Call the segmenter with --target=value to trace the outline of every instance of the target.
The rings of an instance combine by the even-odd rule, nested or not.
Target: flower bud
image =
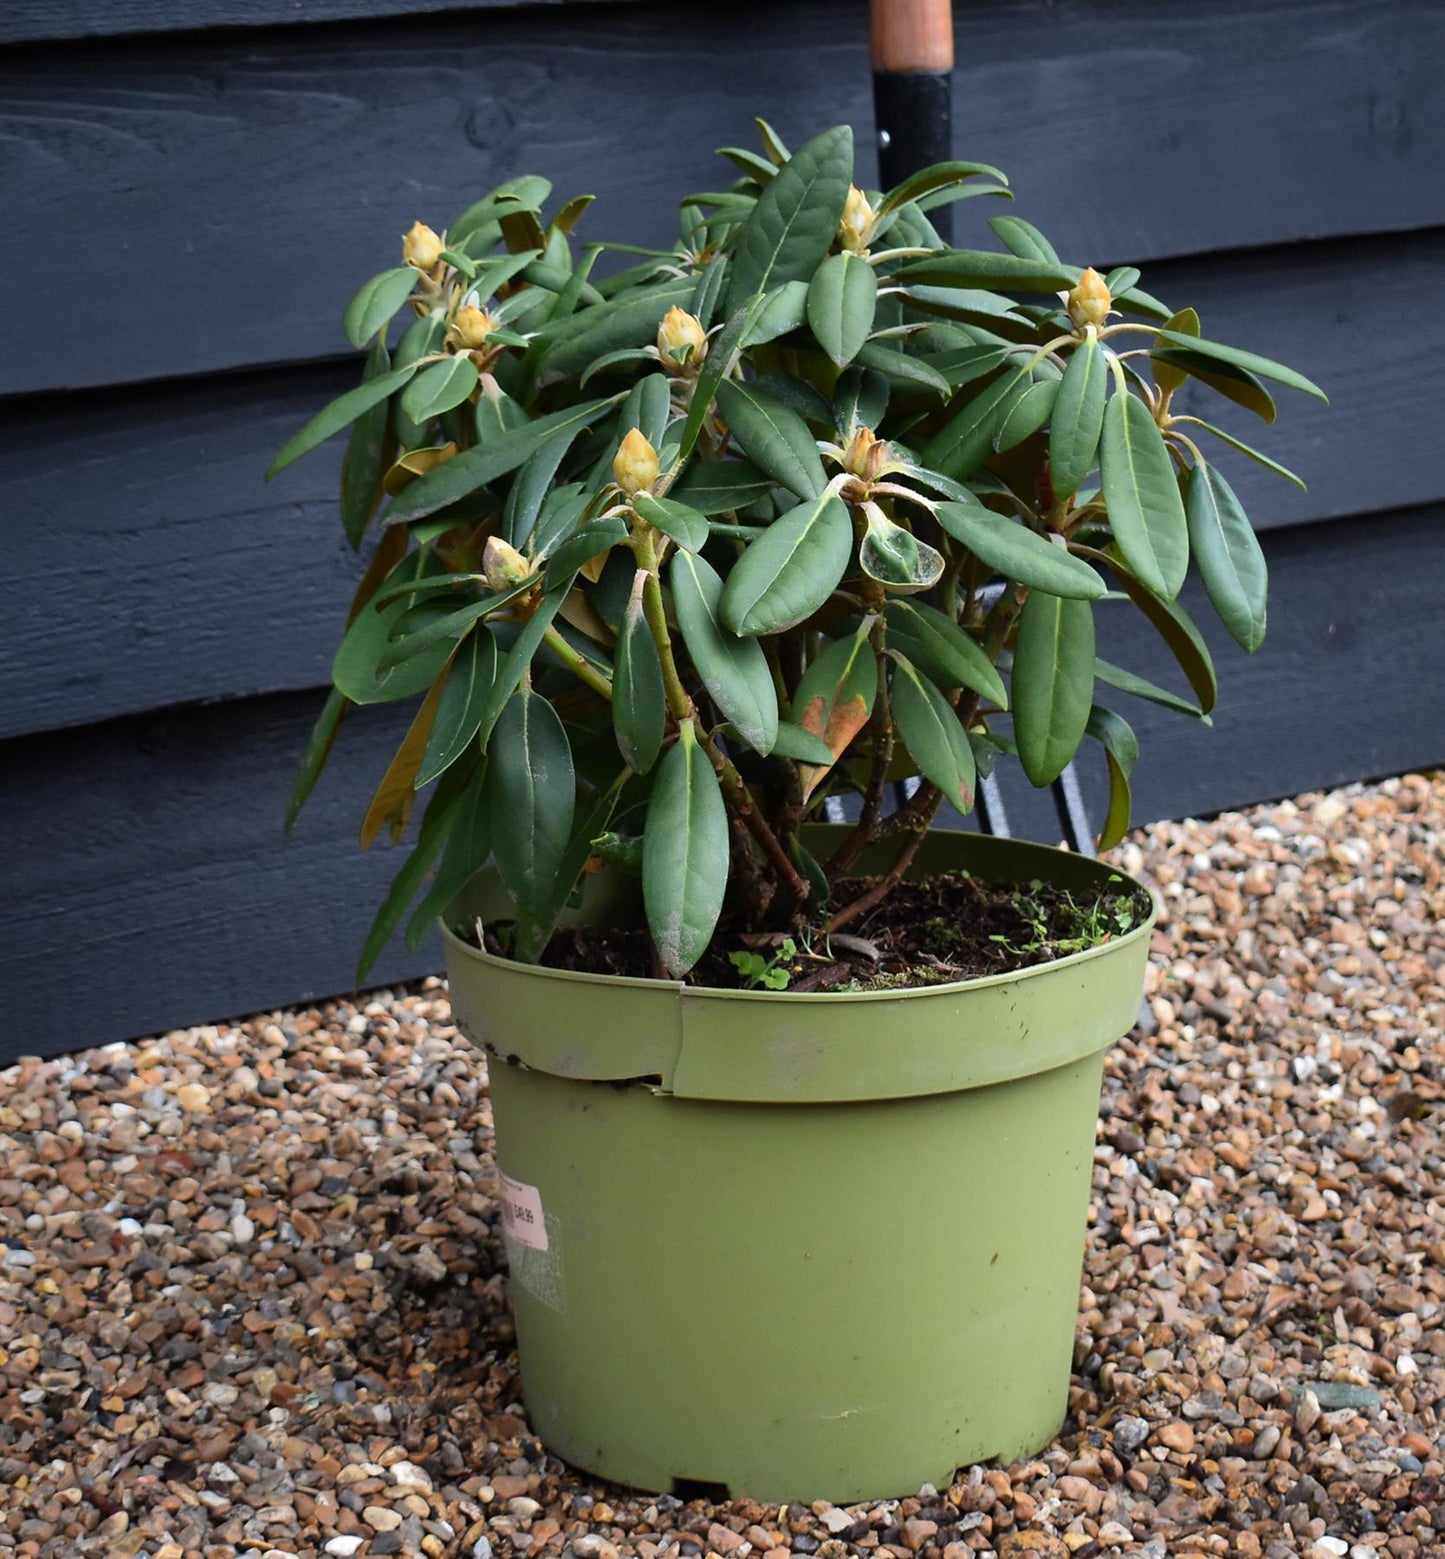
[[[1100,326],[1104,321],[1112,308],[1112,297],[1103,277],[1090,266],[1083,271],[1076,286],[1068,293],[1066,302],[1069,316],[1076,328],[1081,330],[1087,325]]]
[[[502,593],[524,582],[533,571],[526,558],[516,549],[500,537],[492,536],[486,542],[482,557],[482,570],[488,586],[493,592]]]
[[[875,213],[863,192],[851,184],[837,234],[843,249],[857,253],[865,253],[867,248],[866,236],[875,219]]]
[[[677,305],[667,311],[659,326],[656,344],[664,365],[669,371],[695,373],[700,366],[707,350],[706,334],[700,320]]]
[[[416,221],[403,239],[403,263],[425,272],[431,271],[440,258],[444,245],[440,236],[426,224]]]
[[[851,475],[870,483],[879,480],[889,450],[886,442],[878,440],[872,429],[861,424],[857,429],[844,456],[844,469]]]
[[[633,428],[623,439],[614,458],[613,471],[617,484],[627,496],[631,497],[641,491],[650,490],[659,475],[659,463],[657,453],[652,444],[639,429]]]
[[[495,322],[488,312],[472,304],[467,304],[457,311],[453,320],[453,333],[459,344],[466,349],[475,349],[483,346],[487,337],[495,326]]]

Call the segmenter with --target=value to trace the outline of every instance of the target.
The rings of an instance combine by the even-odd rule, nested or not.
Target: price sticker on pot
[[[504,1175],[499,1176],[504,1234],[513,1241],[535,1250],[546,1251],[549,1247],[545,1218],[539,1188]]]

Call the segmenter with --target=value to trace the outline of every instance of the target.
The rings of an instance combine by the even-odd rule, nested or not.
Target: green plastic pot
[[[961,1464],[1029,1455],[1053,1439],[1066,1412],[1103,1054],[1136,1020],[1148,947],[1147,923],[1115,941],[1018,974],[913,990],[852,994],[741,992],[539,969],[490,956],[446,933],[452,1005],[461,1030],[487,1050],[523,1387],[533,1429],[556,1455],[598,1476],[649,1490],[840,1503],[914,1493],[925,1481],[944,1487]],[[915,873],[965,868],[982,877],[1089,889],[1111,874],[1089,859],[1011,840],[935,831],[920,850]],[[489,917],[509,912],[498,886],[483,879],[460,911]]]

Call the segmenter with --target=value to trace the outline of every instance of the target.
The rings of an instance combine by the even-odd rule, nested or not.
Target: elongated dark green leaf
[[[1212,725],[1212,718],[1201,710],[1198,705],[1134,673],[1095,656],[1095,679],[1122,692],[1133,695],[1162,707],[1190,716],[1205,725]]]
[[[653,373],[642,378],[633,385],[621,407],[617,424],[619,442],[625,434],[635,428],[641,431],[655,449],[660,449],[671,413],[669,379],[665,373]]]
[[[561,462],[576,436],[576,429],[565,428],[549,437],[523,462],[511,486],[503,512],[502,529],[504,539],[519,549],[524,548],[536,529],[538,516],[550,490]]]
[[[922,464],[958,481],[965,481],[975,473],[993,452],[994,435],[1013,405],[1028,391],[1033,382],[1027,363],[1008,365],[1000,376],[966,401],[924,448],[920,457]]]
[[[1277,409],[1273,398],[1259,378],[1243,369],[1176,348],[1157,348],[1149,356],[1157,383],[1161,369],[1167,374],[1180,373],[1207,385],[1225,398],[1253,412],[1268,424],[1273,424],[1277,416]]]
[[[386,325],[412,292],[418,273],[410,266],[401,266],[379,274],[364,284],[347,305],[343,315],[343,329],[352,346],[365,347],[374,335]]]
[[[725,380],[717,388],[717,406],[741,450],[759,467],[801,499],[815,498],[825,489],[826,479],[814,436],[797,413],[754,385]]]
[[[1073,496],[1096,461],[1106,404],[1107,369],[1097,337],[1092,334],[1073,351],[1064,373],[1053,408],[1049,444],[1050,479],[1055,496],[1061,500]]]
[[[949,394],[949,383],[926,363],[898,348],[880,340],[869,340],[857,349],[853,360],[855,365],[877,372],[889,383],[890,389],[901,393],[926,394],[943,398]]]
[[[1014,727],[1021,763],[1031,783],[1041,786],[1054,782],[1071,760],[1084,734],[1092,701],[1094,678],[1094,612],[1089,602],[1065,599],[1035,590],[1028,597],[1019,618],[1012,675]]]
[[[493,830],[493,850],[500,879],[517,907],[519,926],[538,918],[552,892],[572,830],[576,791],[573,761],[565,728],[549,701],[524,685],[508,702],[494,729],[488,751],[487,804],[494,820],[506,820]]]
[[[1184,370],[1152,356],[1151,365],[1156,384],[1160,390],[1171,393],[1178,390],[1187,377]],[[1177,312],[1165,322],[1166,328],[1178,334],[1197,338],[1201,332],[1199,315],[1192,307]]]
[[[285,815],[285,833],[290,833],[302,808],[312,792],[333,748],[339,725],[349,700],[334,686],[329,693],[308,740]]]
[[[340,501],[344,531],[353,548],[357,548],[383,493],[382,482],[388,460],[388,406],[384,399],[377,402],[354,421],[342,469]],[[390,361],[384,337],[378,336],[369,355],[364,380],[372,381],[390,372]]]
[[[542,365],[549,372],[570,375],[581,373],[587,366],[608,353],[647,344],[654,339],[663,315],[674,305],[686,307],[691,298],[694,283],[686,277],[649,284],[625,296],[587,307],[543,327]]]
[[[522,207],[540,213],[552,189],[550,181],[537,176],[520,176],[504,183],[471,206],[451,224],[447,231],[449,242],[465,245],[478,231],[495,224],[498,217],[511,207]]]
[[[724,582],[703,556],[678,551],[669,566],[669,579],[677,622],[698,673],[725,719],[731,722],[745,741],[763,756],[771,752],[778,721],[776,691],[764,652],[756,639],[737,636],[723,625],[718,610]]]
[[[889,646],[897,649],[942,688],[967,687],[1006,710],[1009,698],[1001,677],[981,647],[949,616],[922,601],[890,600],[887,609]]]
[[[833,754],[821,737],[791,722],[780,721],[772,755],[814,765],[831,766],[834,760]]]
[[[1257,354],[1173,331],[1166,327],[1159,330],[1158,340],[1197,355],[1207,357],[1312,395],[1327,402],[1328,398],[1318,386],[1299,372]]]
[[[973,807],[976,768],[972,747],[958,716],[940,691],[904,655],[893,653],[896,668],[891,683],[891,711],[899,734],[922,775],[938,788],[950,805],[965,814]]]
[[[876,209],[876,215],[880,218],[935,191],[949,188],[977,176],[984,175],[1007,187],[1008,181],[1005,175],[998,169],[986,164],[960,161],[949,161],[928,166],[911,175],[887,193]]]
[[[627,523],[619,515],[588,521],[556,548],[547,566],[546,581],[548,589],[556,589],[563,585],[589,561],[625,541],[628,535]]]
[[[826,260],[814,274],[807,288],[807,317],[815,338],[838,366],[843,367],[852,360],[872,331],[877,297],[877,279],[872,267],[859,255],[844,251]]]
[[[1108,589],[1096,571],[1083,561],[1037,533],[978,504],[949,502],[938,505],[937,518],[945,530],[987,565],[1010,580],[1053,594],[1080,600],[1099,599]]]
[[[741,346],[748,348],[770,342],[800,327],[806,316],[809,287],[805,280],[788,281],[763,295],[749,315],[749,322],[741,338]]]
[[[559,610],[567,590],[560,589],[546,594],[515,640],[510,650],[499,658],[497,674],[483,708],[477,735],[478,746],[484,751],[488,748],[496,723],[507,701],[516,690]]]
[[[419,890],[454,826],[460,811],[462,793],[447,794],[439,792],[427,810],[417,844],[399,870],[379,908],[364,942],[356,970],[355,983],[359,988],[398,925],[407,908]]]
[[[385,673],[408,662],[421,655],[430,656],[439,643],[455,649],[486,615],[497,610],[520,592],[523,586],[513,591],[493,595],[452,607],[435,600],[424,601],[417,606],[413,617],[397,621],[395,635],[377,663],[379,671]]]
[[[1011,215],[1001,215],[989,219],[988,225],[1014,256],[1056,267],[1062,263],[1049,240],[1035,227],[1024,219]]]
[[[433,883],[408,922],[404,938],[409,949],[415,951],[431,927],[486,863],[491,853],[490,815],[487,809],[485,787],[486,765],[478,756],[471,762],[454,766],[449,775],[466,769],[466,778],[440,861],[437,865]]]
[[[1127,292],[1135,286],[1141,278],[1141,273],[1137,268],[1130,266],[1119,266],[1109,271],[1105,277],[1105,285],[1113,296]]]
[[[382,665],[394,647],[391,634],[411,605],[404,596],[375,611],[367,607],[358,613],[344,636],[333,661],[332,676],[336,687],[354,703],[368,704],[392,701],[421,692],[435,681],[455,647],[454,639],[436,638],[412,657]]]
[[[710,344],[707,356],[695,386],[680,438],[678,459],[685,462],[691,454],[710,410],[718,387],[730,370],[735,356],[747,331],[763,306],[764,299],[756,298],[735,312]]]
[[[954,249],[904,266],[894,278],[904,282],[931,283],[965,288],[1055,291],[1070,288],[1076,283],[1078,273],[1075,268],[1041,258],[974,250]]]
[[[1263,643],[1266,625],[1267,565],[1252,526],[1235,493],[1219,472],[1201,460],[1191,471],[1186,492],[1186,508],[1192,549],[1209,598],[1226,629],[1245,651],[1252,653]]]
[[[855,364],[840,375],[833,396],[834,423],[840,437],[846,446],[861,425],[876,429],[886,412],[890,396],[890,383],[882,373]]]
[[[618,746],[625,761],[637,773],[648,773],[656,760],[664,737],[666,716],[665,690],[659,654],[645,617],[641,594],[647,574],[639,569],[619,630],[614,661],[612,712]]]
[[[705,513],[669,497],[661,499],[640,492],[633,500],[634,511],[644,520],[688,550],[696,552],[706,544],[709,530]]]
[[[1018,399],[1012,403],[993,435],[994,451],[1001,452],[1014,448],[1039,429],[1053,413],[1061,382],[1054,380],[1043,380],[1030,385]]]
[[[1138,741],[1132,729],[1123,718],[1096,703],[1090,712],[1086,733],[1099,741],[1105,751],[1110,781],[1110,793],[1108,813],[1098,840],[1099,850],[1111,849],[1121,841],[1128,829],[1131,810],[1130,774],[1138,756]]]
[[[1212,711],[1217,698],[1217,682],[1211,655],[1199,630],[1183,607],[1176,601],[1164,601],[1132,573],[1113,547],[1105,553],[1111,568],[1128,595],[1149,619],[1169,647],[1187,678],[1205,715]]]
[[[735,634],[750,635],[779,632],[803,622],[827,601],[842,578],[852,554],[852,525],[846,505],[837,496],[827,494],[802,504],[772,522],[733,566],[721,596],[719,610],[723,624]]]
[[[329,404],[286,442],[268,467],[265,479],[269,480],[295,461],[356,420],[408,382],[416,371],[413,364],[364,381]]]
[[[706,517],[743,508],[763,497],[773,488],[772,479],[750,462],[738,460],[703,461],[699,459],[692,462],[669,492],[669,497],[678,500]]]
[[[491,631],[482,626],[468,636],[458,651],[446,682],[414,785],[419,790],[447,770],[463,753],[476,736],[486,699],[496,678],[499,658],[496,640]]]
[[[1171,601],[1182,586],[1188,564],[1188,530],[1173,463],[1155,420],[1143,402],[1130,393],[1116,393],[1106,404],[1099,450],[1101,481],[1108,518],[1124,560],[1150,590]]]
[[[1193,423],[1252,460],[1292,483],[1302,491],[1307,491],[1307,485],[1299,476],[1260,451],[1220,428],[1201,419],[1191,419]]]
[[[852,180],[853,160],[852,132],[848,126],[836,126],[805,144],[787,161],[760,194],[736,241],[724,312],[730,315],[753,297],[789,281],[809,278],[829,251],[837,231]]]
[[[612,406],[612,400],[600,399],[554,412],[510,429],[434,468],[409,486],[394,501],[383,518],[386,525],[405,523],[435,512],[516,469],[551,438],[566,431],[579,432]]]
[[[470,356],[457,355],[444,362],[435,363],[419,372],[401,395],[401,411],[420,425],[454,408],[467,400],[477,385],[479,373]]]
[[[662,964],[677,978],[688,972],[705,952],[720,914],[728,876],[729,848],[726,810],[713,765],[697,742],[692,720],[683,720],[677,741],[663,758],[649,801],[643,838],[643,897],[647,921]]]

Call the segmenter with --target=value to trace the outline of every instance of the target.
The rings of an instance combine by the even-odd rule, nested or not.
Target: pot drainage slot
[[[682,1477],[673,1477],[671,1491],[673,1496],[685,1502],[703,1500],[713,1504],[727,1503],[731,1498],[729,1487],[726,1483]]]

